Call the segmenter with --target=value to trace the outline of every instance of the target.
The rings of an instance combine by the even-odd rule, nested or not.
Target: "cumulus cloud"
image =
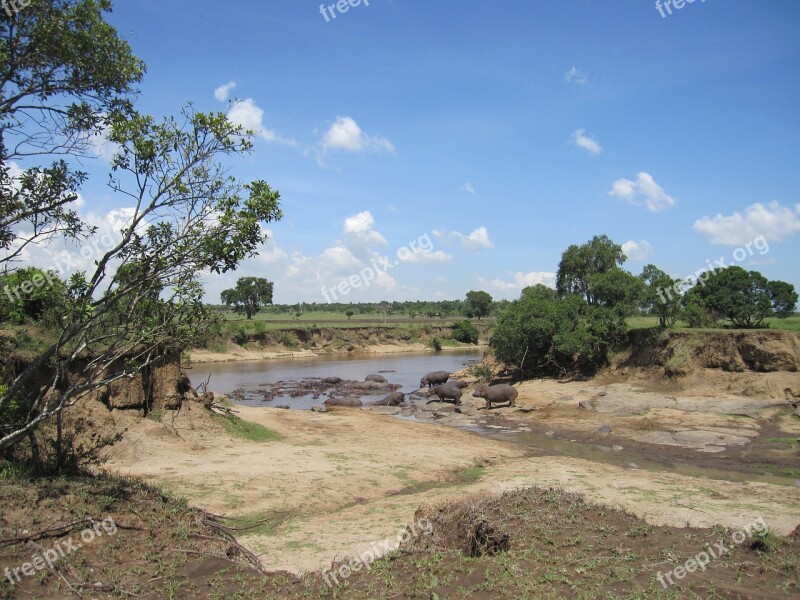
[[[348,217],[344,221],[344,231],[346,235],[361,245],[368,245],[377,244],[385,246],[388,245],[386,238],[379,232],[373,228],[374,222],[374,218],[368,210]]]
[[[292,146],[296,146],[297,142],[292,139],[283,137],[273,131],[268,129],[264,124],[264,112],[251,97],[246,99],[237,101],[232,104],[228,113],[228,120],[234,124],[239,125],[248,130],[254,131],[257,136],[269,142],[273,142]]]
[[[694,230],[704,236],[713,244],[728,245],[741,245],[762,236],[771,241],[779,242],[791,237],[800,231],[800,204],[796,204],[792,207],[786,207],[775,201],[767,203],[755,203],[747,207],[743,213],[735,212],[731,215],[725,216],[718,214],[713,217],[705,216],[695,222],[693,226]]]
[[[217,100],[221,102],[225,102],[229,100],[231,91],[236,88],[237,84],[235,81],[231,81],[218,87],[214,90],[214,95]]]
[[[480,226],[468,234],[464,234],[458,231],[453,230],[448,232],[436,229],[432,230],[432,235],[437,238],[442,239],[451,238],[459,240],[463,248],[470,250],[488,249],[493,248],[493,244],[490,238],[487,228],[484,226]]]
[[[639,172],[635,181],[622,178],[615,181],[608,195],[618,197],[634,205],[644,205],[650,212],[658,212],[674,206],[677,202],[672,196],[668,195],[660,185],[656,183],[652,176],[645,172]]]
[[[573,138],[577,147],[587,150],[591,155],[599,155],[602,151],[602,146],[594,139],[586,135],[584,129],[578,129],[573,132]]]
[[[586,74],[575,66],[572,66],[565,74],[565,78],[566,82],[571,83],[582,85],[586,83],[588,79]]]
[[[651,244],[645,240],[638,241],[640,242],[633,241],[629,241],[622,244],[622,251],[628,259],[638,261],[644,261],[653,254],[653,249]]]
[[[339,116],[333,124],[328,129],[320,143],[324,151],[335,150],[354,152],[387,153],[395,153],[395,147],[389,140],[381,136],[369,136],[359,126],[354,119],[348,116]]]
[[[461,190],[467,193],[474,195],[476,194],[475,190],[471,182],[466,182],[462,185]]]

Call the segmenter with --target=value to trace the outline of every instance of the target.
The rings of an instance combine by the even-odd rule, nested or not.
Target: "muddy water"
[[[322,356],[306,359],[296,359],[197,364],[188,372],[193,385],[197,386],[210,378],[208,389],[227,395],[237,389],[246,390],[242,404],[254,406],[267,406],[286,405],[293,409],[307,409],[323,400],[305,396],[298,397],[278,396],[272,401],[264,402],[263,396],[257,393],[259,388],[263,389],[268,384],[334,376],[347,380],[363,381],[368,374],[381,374],[391,383],[401,385],[400,391],[409,393],[418,389],[420,378],[430,371],[456,371],[481,360],[483,350],[450,350],[439,353],[363,354]]]

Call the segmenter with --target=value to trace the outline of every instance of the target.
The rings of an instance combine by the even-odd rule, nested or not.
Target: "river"
[[[420,379],[430,371],[456,371],[482,359],[483,349],[460,349],[433,353],[358,354],[320,356],[312,358],[283,359],[259,361],[236,361],[221,363],[202,363],[193,365],[189,372],[190,379],[195,387],[209,380],[208,389],[225,395],[242,388],[246,391],[244,398],[240,403],[253,406],[265,406],[286,405],[293,409],[308,409],[313,405],[322,402],[307,396],[293,398],[282,396],[266,402],[259,395],[252,392],[265,385],[288,381],[336,376],[346,380],[363,381],[368,374],[381,374],[391,383],[400,385],[399,391],[409,393],[418,389]]]

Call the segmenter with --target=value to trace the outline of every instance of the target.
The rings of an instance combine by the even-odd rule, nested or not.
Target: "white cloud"
[[[245,129],[254,131],[258,136],[267,141],[279,143],[291,146],[297,146],[297,142],[292,139],[283,137],[265,127],[264,122],[264,112],[251,97],[246,99],[237,101],[232,104],[228,112],[228,120],[234,124],[242,126]]]
[[[573,83],[582,85],[587,82],[587,75],[576,67],[574,66],[565,73],[565,80],[569,83]]]
[[[474,195],[476,194],[475,190],[471,182],[466,182],[462,185],[461,190],[467,193]]]
[[[518,272],[514,274],[512,281],[506,281],[498,278],[488,281],[484,279],[479,280],[480,283],[487,284],[500,291],[520,291],[526,287],[541,284],[551,288],[555,290],[556,278],[556,273],[546,272],[530,272],[526,273]]]
[[[640,242],[633,241],[629,241],[622,244],[622,251],[628,259],[638,261],[643,261],[653,254],[653,249],[651,244],[645,240],[638,241]]]
[[[330,127],[320,143],[323,150],[341,150],[353,152],[390,153],[395,153],[395,148],[389,140],[380,136],[369,136],[359,127],[355,120],[347,116],[343,117],[339,116]]]
[[[493,248],[493,244],[490,239],[487,228],[482,226],[472,231],[468,236],[463,238],[462,242],[465,248],[470,250],[485,249]]]
[[[484,226],[480,226],[468,234],[464,234],[458,231],[454,230],[447,232],[437,229],[432,230],[432,235],[439,239],[451,238],[458,239],[461,243],[462,247],[468,250],[488,249],[493,248],[493,244],[490,238],[487,228]]]
[[[214,92],[214,95],[217,100],[221,102],[226,102],[230,97],[230,92],[235,89],[237,85],[235,81],[231,81],[227,83],[216,88]]]
[[[389,244],[386,239],[381,233],[373,229],[374,219],[369,211],[364,211],[346,218],[344,224],[344,231],[347,236],[356,241],[361,245],[366,244],[366,245],[377,244],[385,246]]]
[[[426,251],[416,248],[415,251],[410,251],[402,254],[399,258],[401,262],[412,264],[436,263],[447,262],[453,259],[453,255],[445,253],[446,252],[440,250],[434,251]]]
[[[650,212],[658,212],[674,206],[677,202],[674,198],[667,194],[661,186],[655,182],[652,176],[644,171],[637,174],[637,180],[633,181],[623,178],[615,181],[608,195],[618,197],[634,205],[644,204]]]
[[[586,150],[593,155],[599,155],[602,151],[602,146],[594,139],[586,135],[584,129],[577,129],[573,134],[576,146]]]
[[[119,145],[108,140],[108,129],[106,128],[89,136],[88,141],[90,147],[97,157],[110,164],[116,154],[120,152],[121,149]]]
[[[766,204],[755,203],[747,207],[743,213],[735,212],[731,215],[725,216],[718,214],[713,217],[705,216],[695,222],[693,226],[694,230],[709,239],[713,244],[728,245],[737,245],[744,244],[762,236],[771,241],[779,242],[789,238],[800,232],[800,204],[795,204],[793,208],[782,206],[777,200]]]

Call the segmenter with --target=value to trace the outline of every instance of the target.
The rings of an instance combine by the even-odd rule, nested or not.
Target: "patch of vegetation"
[[[479,330],[468,320],[464,320],[453,325],[452,330],[452,338],[459,342],[471,344],[477,344],[479,340]]]
[[[236,438],[256,442],[281,441],[283,436],[257,423],[244,420],[234,416],[224,416],[218,415],[217,417],[225,428],[229,435]]]

